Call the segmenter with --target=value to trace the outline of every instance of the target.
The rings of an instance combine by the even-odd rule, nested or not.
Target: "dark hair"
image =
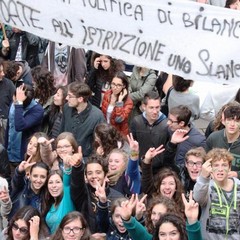
[[[144,95],[143,102],[146,106],[148,102],[148,100],[159,100],[160,102],[160,97],[158,93],[159,92],[154,91],[150,91],[148,92]]]
[[[128,93],[129,83],[127,75],[123,72],[122,71],[118,71],[118,73],[117,71],[113,78],[117,78],[121,79],[122,83],[127,91],[127,95],[124,97],[123,102],[125,102],[128,97],[129,94]],[[113,80],[112,78],[111,83]],[[120,94],[119,92],[118,96]]]
[[[55,209],[59,205],[63,197],[63,190],[61,194],[61,195],[55,198],[51,196],[51,195],[48,190],[47,198],[46,202],[48,203],[48,211],[52,205],[53,204],[55,205]],[[50,170],[49,175],[48,173],[47,183],[47,185],[50,179],[53,175],[59,175],[62,181],[63,181],[63,174],[61,170]]]
[[[32,78],[33,76],[33,81],[35,81],[37,86],[36,87],[34,90],[34,97],[35,99],[39,99],[39,103],[42,105],[46,104],[49,99],[54,93],[55,89],[54,84],[54,78],[50,71],[49,71],[45,68],[41,66],[36,66],[31,70]]]
[[[95,139],[94,146],[95,144],[95,151],[100,144],[103,149],[104,153],[103,156],[106,157],[113,149],[118,148],[119,141],[121,144],[121,148],[124,144],[124,140],[122,136],[118,130],[113,126],[109,124],[105,123],[100,123],[96,126],[95,131],[95,137],[99,138],[100,142],[99,144]]]
[[[177,118],[178,123],[182,121],[184,122],[184,126],[187,126],[190,120],[192,113],[190,109],[186,106],[182,105],[178,105],[180,106],[174,107],[171,109],[170,109],[169,113],[173,115]]]
[[[187,234],[185,220],[184,222],[183,218],[176,214],[170,213],[165,213],[160,219],[156,227],[156,230],[153,236],[153,240],[161,240],[161,238],[159,238],[159,231],[162,224],[167,223],[172,223],[177,229],[179,233],[180,237],[181,240],[188,240],[188,238]]]
[[[184,192],[182,183],[181,182],[176,172],[169,168],[162,168],[155,177],[155,183],[156,193],[154,194],[155,196],[158,195],[162,196],[160,191],[160,187],[162,183],[163,180],[168,177],[171,176],[173,177],[176,185],[176,191],[173,196],[172,198],[175,202],[176,204],[176,208],[178,208],[179,212],[183,213],[184,216],[183,210],[184,208],[181,194]]]
[[[160,204],[164,205],[166,208],[168,213],[178,213],[176,206],[176,203],[171,199],[164,196],[154,196],[150,201],[149,205],[147,206],[146,217],[145,224],[147,229],[149,233],[153,234],[155,230],[155,228],[152,222],[151,217],[153,208],[157,205]]]
[[[12,61],[8,60],[10,61],[4,61],[5,73],[5,77],[11,80],[16,76],[17,72],[18,71],[21,64],[22,63],[20,63],[16,61]]]
[[[88,102],[87,101],[92,94],[90,87],[85,83],[74,81],[76,82],[73,82],[68,85],[68,89],[71,93],[78,98],[81,97],[83,98],[84,102]]]
[[[239,1],[237,0],[226,0],[225,8],[230,8],[230,5],[235,3]]]
[[[24,88],[23,86],[24,93],[26,97],[26,98],[23,102],[23,108],[25,108],[30,104],[34,97],[34,91],[32,86],[24,83]],[[16,90],[14,94],[16,97]]]
[[[182,77],[175,75],[173,75],[173,87],[176,91],[180,92],[184,92],[185,91],[193,84],[193,80],[186,80]]]
[[[40,217],[39,236],[46,237],[47,237],[48,233],[46,225],[44,223],[43,219],[42,219],[40,214],[39,211],[31,206],[24,206],[17,211],[10,220],[9,223],[7,230],[7,236],[8,234],[7,240],[13,240],[13,236],[12,232],[13,224],[20,219],[25,221],[26,224],[28,228],[28,230],[30,229],[30,225],[29,221],[32,217],[36,216]],[[30,237],[30,232],[28,232],[28,240]]]
[[[87,172],[87,167],[89,164],[96,163],[102,166],[103,172],[104,170],[104,174],[105,176],[108,172],[108,163],[105,158],[104,158],[101,156],[96,154],[92,154],[88,159],[86,164],[85,167],[85,176]]]
[[[235,99],[233,99],[239,103],[240,103],[240,88],[239,88],[237,93],[236,94]]]
[[[240,118],[240,105],[238,106],[231,106],[227,107],[224,111],[224,116],[225,120],[226,118],[230,118],[235,119],[235,117],[238,121]]]
[[[70,212],[66,215],[64,217],[61,221],[61,222],[55,233],[51,238],[51,240],[63,240],[62,231],[65,226],[71,222],[77,219],[79,219],[81,223],[82,227],[82,228],[86,229],[84,231],[83,237],[82,235],[81,240],[88,240],[90,237],[90,230],[88,226],[87,222],[84,217],[80,212],[76,211],[71,211],[73,212]]]

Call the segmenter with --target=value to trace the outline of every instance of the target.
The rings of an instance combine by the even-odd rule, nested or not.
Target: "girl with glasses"
[[[55,233],[52,237],[51,240],[68,240],[72,239],[79,240],[89,240],[90,236],[90,231],[88,227],[87,223],[85,219],[81,213],[76,211],[75,211],[68,213],[62,220],[58,228]]]

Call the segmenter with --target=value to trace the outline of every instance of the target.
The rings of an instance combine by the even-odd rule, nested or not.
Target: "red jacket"
[[[116,102],[116,104],[111,115],[110,122],[112,126],[116,127],[116,128],[122,135],[126,136],[129,132],[128,123],[128,119],[131,112],[133,108],[133,103],[130,97],[129,96],[125,102]],[[105,117],[106,119],[107,117],[107,109],[110,102],[111,94],[112,94],[112,90],[109,90],[105,92],[102,103],[102,111]]]

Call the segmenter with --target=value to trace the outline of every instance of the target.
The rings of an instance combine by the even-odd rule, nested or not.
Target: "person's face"
[[[37,152],[38,141],[36,137],[34,135],[30,140],[27,146],[27,155],[30,156],[35,156]]]
[[[30,176],[31,186],[32,190],[36,193],[38,193],[42,187],[43,187],[46,182],[47,178],[47,170],[43,168],[39,167],[36,167],[32,169]]]
[[[0,82],[2,80],[5,75],[3,70],[3,66],[1,64],[0,67]]]
[[[162,224],[159,229],[159,240],[180,240],[180,234],[178,230],[173,224],[169,222],[166,222]]]
[[[108,70],[110,67],[111,62],[109,58],[107,56],[103,55],[101,55],[100,58],[101,64],[104,70]]]
[[[176,116],[173,115],[169,113],[168,118],[167,124],[169,128],[172,132],[176,131],[176,130],[181,128],[181,126],[180,126]]]
[[[152,99],[148,99],[147,103],[145,104],[143,104],[143,108],[146,114],[146,117],[149,122],[155,122],[158,118],[160,110],[160,100],[158,99],[156,100]]]
[[[125,162],[122,154],[120,153],[111,153],[108,160],[108,164],[109,164],[108,166],[109,172],[117,171],[118,170],[122,170],[125,166]]]
[[[63,139],[59,140],[57,144],[57,148],[56,148],[58,156],[62,159],[64,159],[64,157],[71,155],[73,155],[74,150],[70,142],[66,139]]]
[[[126,232],[126,228],[124,227],[123,222],[121,218],[121,209],[120,207],[116,207],[114,212],[112,216],[113,221],[116,227],[120,233],[122,233]]]
[[[228,6],[231,8],[229,9],[239,10],[240,6],[240,2],[238,0],[233,3],[229,5],[231,6]]]
[[[151,216],[151,220],[153,224],[154,227],[156,227],[156,225],[160,218],[163,214],[167,213],[167,209],[166,206],[162,205],[164,204],[158,203],[160,204],[156,204],[152,209]]]
[[[66,99],[68,102],[69,107],[71,107],[76,108],[79,104],[79,98],[77,98],[74,94],[69,91],[68,92],[68,93],[66,97]]]
[[[48,181],[48,188],[49,192],[53,198],[57,197],[61,195],[63,191],[63,183],[61,177],[57,174],[55,174],[51,176]]]
[[[98,163],[89,163],[91,164],[87,164],[86,173],[86,178],[88,183],[94,188],[96,188],[96,182],[98,181],[102,186],[104,178],[105,177],[104,172],[102,166]]]
[[[13,240],[26,240],[28,236],[29,230],[27,225],[25,221],[26,220],[19,219],[13,223],[12,230]]]
[[[83,227],[81,222],[79,218],[70,222],[64,226],[62,232],[62,236],[64,240],[80,240],[82,237],[84,233],[85,229]]]
[[[176,191],[176,184],[175,180],[173,176],[169,176],[163,179],[161,184],[160,187],[160,191],[162,195],[167,197],[171,199]]]
[[[228,173],[230,170],[230,166],[228,161],[224,161],[223,159],[219,160],[218,160],[214,162],[212,162],[212,176],[214,180],[218,182],[222,182],[227,179],[228,175]]]
[[[202,168],[203,160],[201,157],[197,157],[193,155],[190,155],[185,163],[185,165],[187,169],[188,173],[190,177],[193,181],[197,181],[196,180],[200,173]]]
[[[114,95],[118,95],[125,87],[123,84],[121,79],[116,77],[114,77],[111,83],[111,88],[113,92]]]
[[[224,122],[226,132],[231,135],[235,135],[235,134],[239,133],[240,125],[240,119],[233,118],[235,119],[229,118],[227,118],[223,120],[223,124]]]
[[[58,89],[54,96],[53,97],[53,101],[56,106],[62,106],[64,104],[63,101],[63,93],[62,89]]]

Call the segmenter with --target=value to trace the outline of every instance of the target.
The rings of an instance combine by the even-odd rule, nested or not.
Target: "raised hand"
[[[26,161],[22,161],[19,165],[18,168],[19,172],[23,172],[27,170],[26,169],[34,165],[35,164],[37,163],[35,162],[33,162],[31,163],[32,156],[30,156]]]
[[[202,165],[201,176],[205,178],[209,178],[210,177],[212,172],[212,168],[211,163],[212,159],[211,158],[209,159]]]
[[[146,206],[144,202],[147,196],[147,194],[145,194],[141,199],[141,200],[138,199],[138,195],[136,195],[137,202],[136,205],[135,216],[137,220],[140,220],[143,216],[146,210]]]
[[[24,88],[24,84],[20,85],[16,90],[16,101],[22,101],[22,102],[28,97],[26,97]]]
[[[100,202],[105,203],[107,202],[107,198],[105,189],[106,185],[107,179],[105,178],[102,185],[96,180],[95,179],[96,183],[96,189],[95,194],[98,198]]]
[[[71,156],[70,157],[68,161],[68,164],[75,167],[79,167],[82,162],[83,159],[82,148],[80,145],[78,148],[78,153],[76,153]]]
[[[44,137],[40,137],[38,140],[38,143],[41,145],[45,146],[49,146],[54,140],[55,139],[51,139],[49,140]]]
[[[163,145],[161,145],[157,148],[155,148],[153,147],[148,149],[148,150],[145,155],[144,159],[144,163],[149,164],[150,164],[152,159],[157,155],[161,153],[165,150]]]
[[[10,197],[8,189],[7,190],[6,186],[4,186],[3,189],[0,190],[0,201],[7,203],[10,199]]]
[[[131,132],[128,136],[127,134],[127,137],[130,149],[131,152],[137,152],[138,154],[139,150],[139,143],[135,140],[134,139],[132,134]]]
[[[183,129],[178,129],[172,134],[171,141],[172,143],[177,144],[182,142],[189,138],[189,136],[185,134],[189,133],[188,132],[187,130]]]
[[[99,65],[101,62],[100,57],[96,57],[98,58],[95,58],[94,63],[95,64],[93,64],[95,69],[98,69]]]
[[[30,226],[29,232],[30,234],[30,239],[38,239],[39,230],[40,226],[40,220],[39,216],[34,216],[29,220]]]
[[[137,199],[136,199],[134,194],[133,194],[130,199],[122,202],[121,205],[121,218],[126,221],[127,221],[131,218],[133,210],[136,206],[137,202]]]
[[[126,88],[124,88],[120,93],[118,97],[118,102],[122,102],[124,98],[127,94],[128,92]]]
[[[192,191],[190,191],[189,200],[188,202],[183,192],[182,194],[182,198],[185,208],[185,214],[187,218],[189,224],[193,224],[198,220],[199,210],[199,204],[193,200],[193,195]]]

